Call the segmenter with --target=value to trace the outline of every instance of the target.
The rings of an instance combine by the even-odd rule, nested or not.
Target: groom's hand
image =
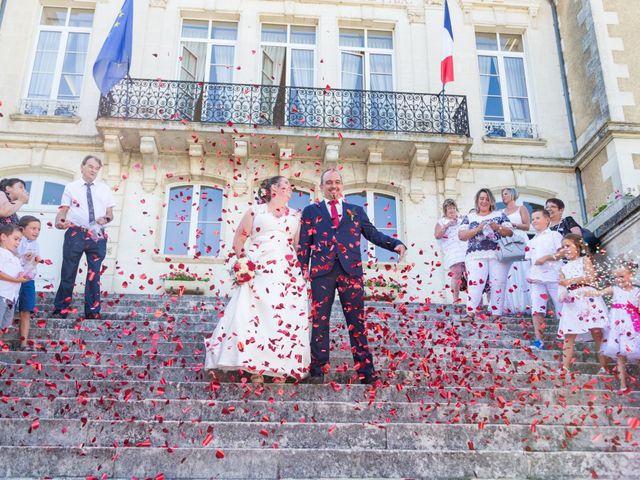
[[[396,252],[399,254],[398,263],[399,263],[403,262],[406,252],[406,248],[404,245],[400,244],[401,245],[396,246],[394,250]]]

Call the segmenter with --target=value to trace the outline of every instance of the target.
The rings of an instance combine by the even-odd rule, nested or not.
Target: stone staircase
[[[598,374],[590,344],[579,344],[575,371],[566,377],[557,374],[561,350],[531,351],[528,347],[532,330],[529,318],[506,318],[499,323],[478,319],[475,325],[462,325],[450,306],[368,303],[369,334],[384,387],[373,389],[356,383],[347,337],[339,309],[334,310],[332,370],[325,385],[291,384],[253,385],[235,373],[211,383],[203,370],[203,337],[212,331],[225,302],[202,297],[110,296],[105,299],[102,320],[46,319],[52,299],[48,294],[39,300],[41,312],[33,322],[32,337],[38,345],[35,353],[8,350],[17,345],[17,333],[7,334],[0,358],[0,478],[162,479],[249,478],[443,478],[640,479],[640,391],[619,397],[616,377]],[[557,323],[549,319],[550,344]]]

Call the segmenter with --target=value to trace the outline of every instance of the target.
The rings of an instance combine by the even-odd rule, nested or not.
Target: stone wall
[[[594,232],[600,239],[604,248],[606,249],[608,256],[612,258],[618,255],[622,254],[636,258],[640,251],[640,195],[627,204]]]
[[[623,105],[624,119],[628,122],[640,122],[640,111],[637,106],[637,101],[640,97],[640,59],[637,48],[640,44],[640,3],[626,0],[603,0],[604,11],[617,14],[615,18],[607,25],[610,38],[610,46],[612,51],[613,61],[616,66],[617,74],[617,82],[619,90],[627,96],[626,105]]]
[[[584,190],[586,207],[589,215],[601,204],[606,203],[608,196],[612,193],[614,189],[611,178],[603,179],[602,169],[608,161],[607,149],[603,148],[587,165],[583,167],[581,171]]]
[[[565,65],[576,133],[578,140],[578,148],[582,147],[609,117],[606,90],[604,81],[595,28],[589,0],[567,0],[556,2],[557,6]]]

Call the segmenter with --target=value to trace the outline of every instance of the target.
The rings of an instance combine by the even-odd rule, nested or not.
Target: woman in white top
[[[449,274],[454,303],[460,303],[460,290],[465,272],[465,259],[467,246],[467,242],[459,239],[458,232],[462,219],[459,213],[456,202],[452,199],[446,199],[442,207],[444,216],[436,223],[434,235],[444,255],[444,265],[449,270]]]
[[[498,317],[502,315],[503,309],[503,292],[506,284],[507,270],[504,264],[498,260],[497,251],[499,247],[498,242],[502,236],[513,236],[513,231],[508,219],[502,211],[496,211],[496,203],[492,192],[486,188],[482,188],[475,195],[475,211],[465,216],[459,230],[459,239],[468,242],[465,264],[468,277],[468,290],[467,315],[462,321],[471,321],[481,303],[483,291],[488,280],[490,285],[490,315]]]
[[[506,261],[508,270],[507,285],[504,292],[505,298],[504,303],[506,311],[512,313],[524,313],[530,309],[531,301],[529,287],[528,283],[526,279],[529,265],[529,261]],[[515,188],[504,188],[501,193],[503,203],[506,205],[503,211],[508,218],[514,229],[514,236],[520,237],[526,245],[528,238],[525,232],[528,232],[530,227],[530,215],[528,210],[525,206],[515,204],[519,194]]]

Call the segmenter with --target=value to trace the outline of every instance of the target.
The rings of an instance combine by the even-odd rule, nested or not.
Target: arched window
[[[349,193],[345,195],[345,201],[362,207],[366,212],[370,220],[379,231],[389,236],[397,238],[398,228],[397,201],[395,196],[384,193],[369,191],[360,191],[362,192]],[[361,245],[363,256],[366,254],[372,255],[378,262],[391,262],[397,260],[397,254],[376,246],[369,246],[368,242],[363,237]]]
[[[203,185],[181,185],[169,188],[166,210],[165,232],[163,246],[163,251],[165,255],[216,257],[220,251],[222,203],[223,195],[222,189],[216,187]]]
[[[311,194],[308,192],[300,189],[294,188],[292,192],[291,198],[289,202],[289,207],[300,211],[304,208],[311,203]]]

